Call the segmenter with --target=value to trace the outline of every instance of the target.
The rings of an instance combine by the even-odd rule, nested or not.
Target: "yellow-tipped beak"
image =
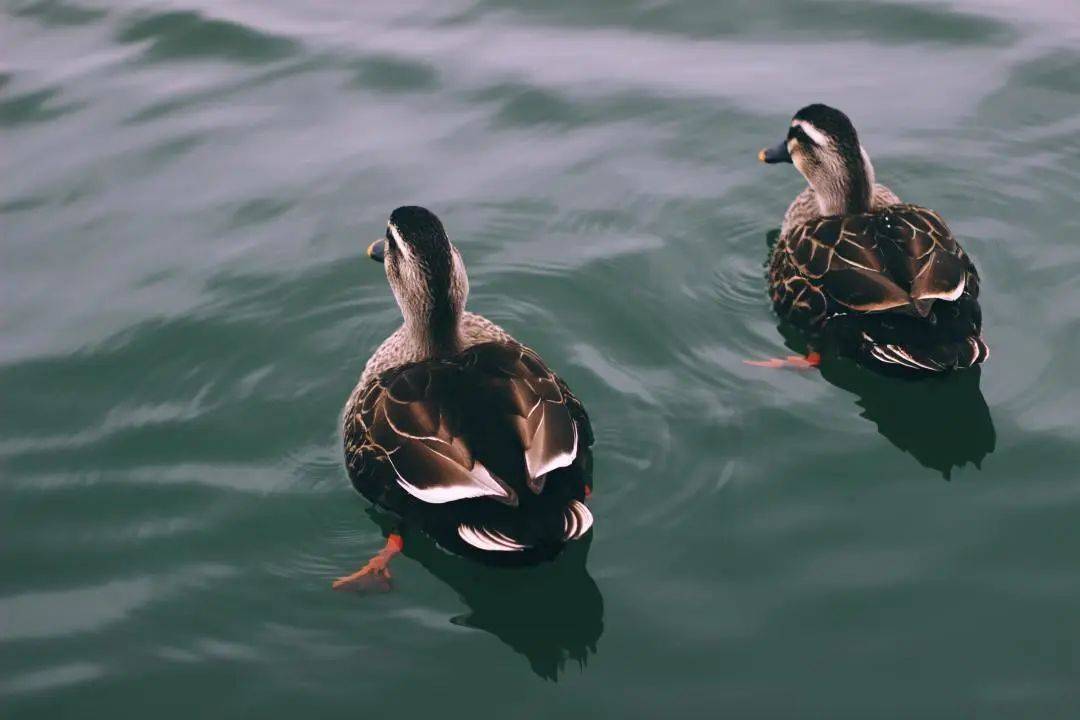
[[[770,164],[779,163],[791,163],[793,162],[787,146],[786,139],[771,148],[765,148],[758,152],[758,158],[761,162]]]

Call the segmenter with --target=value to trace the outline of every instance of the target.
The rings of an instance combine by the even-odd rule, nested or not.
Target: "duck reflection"
[[[920,380],[877,377],[850,362],[823,363],[822,376],[831,383],[856,395],[858,405],[863,408],[862,416],[875,423],[879,433],[901,450],[909,453],[922,465],[941,473],[945,479],[950,479],[952,470],[969,462],[977,467],[995,448],[996,434],[991,415],[980,388],[980,368],[975,368],[944,376],[937,376]]]
[[[592,535],[570,544],[554,560],[527,567],[513,568],[492,567],[444,551],[424,534],[406,530],[404,554],[418,562],[433,575],[453,589],[470,610],[452,620],[456,624],[488,632],[525,657],[536,675],[556,682],[570,660],[583,668],[589,656],[596,653],[599,639],[603,631],[603,599],[598,587],[585,568]],[[368,511],[387,533],[397,526],[393,517],[372,508]]]
[[[954,469],[969,463],[979,467],[986,456],[995,451],[996,433],[990,411],[980,388],[981,367],[946,374],[920,378],[883,376],[860,367],[850,360],[826,353],[819,370],[825,380],[857,397],[856,404],[862,408],[861,415],[875,424],[880,434],[899,449],[910,454],[923,466],[938,472],[948,481]],[[805,353],[806,345],[797,330],[781,323],[780,329],[789,348],[800,353]]]

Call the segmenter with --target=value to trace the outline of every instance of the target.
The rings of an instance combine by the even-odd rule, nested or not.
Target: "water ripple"
[[[139,43],[145,45],[142,57],[151,62],[198,58],[214,58],[254,63],[283,59],[295,53],[299,47],[295,41],[256,30],[252,27],[224,20],[208,18],[197,12],[176,11],[143,16],[126,22],[115,36],[119,43]]]
[[[794,3],[546,2],[261,3],[32,1],[6,7],[0,110],[6,172],[0,199],[4,341],[0,348],[0,510],[3,529],[0,630],[9,646],[0,692],[18,717],[105,716],[213,696],[218,714],[270,717],[302,707],[317,714],[430,715],[432,694],[401,689],[438,687],[441,707],[471,707],[480,681],[491,706],[534,714],[711,715],[722,705],[744,715],[875,716],[888,696],[897,715],[1064,715],[1075,694],[1063,648],[1030,639],[1068,637],[1075,608],[1080,397],[1071,360],[1080,352],[1077,283],[1077,19],[1058,3],[981,0]],[[332,594],[329,579],[366,561],[393,526],[353,492],[340,459],[339,412],[372,349],[401,322],[382,268],[362,255],[393,207],[413,201],[439,211],[470,269],[470,309],[488,315],[540,352],[586,403],[595,426],[595,532],[556,563],[521,574],[486,572],[410,535],[388,595]],[[839,360],[812,374],[759,369],[742,361],[806,349],[774,318],[764,286],[767,243],[802,181],[791,167],[761,166],[754,153],[780,136],[797,105],[817,99],[841,106],[855,119],[880,176],[905,198],[940,210],[980,268],[992,360],[980,374],[914,386],[880,379]]]

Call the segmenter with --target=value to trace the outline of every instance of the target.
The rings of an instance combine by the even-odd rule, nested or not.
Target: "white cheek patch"
[[[826,135],[819,130],[812,124],[805,120],[797,119],[792,122],[792,127],[798,127],[812,140],[817,144],[821,146],[828,146],[830,143]]]
[[[410,251],[408,246],[402,239],[397,227],[392,223],[388,223],[388,227],[394,240],[397,250],[401,253],[404,258],[408,258],[410,255]]]

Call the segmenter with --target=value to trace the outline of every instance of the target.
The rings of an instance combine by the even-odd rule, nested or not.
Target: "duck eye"
[[[802,128],[797,126],[792,128],[788,138],[795,140],[797,144],[803,144],[812,148],[815,145],[814,141],[804,132]]]

